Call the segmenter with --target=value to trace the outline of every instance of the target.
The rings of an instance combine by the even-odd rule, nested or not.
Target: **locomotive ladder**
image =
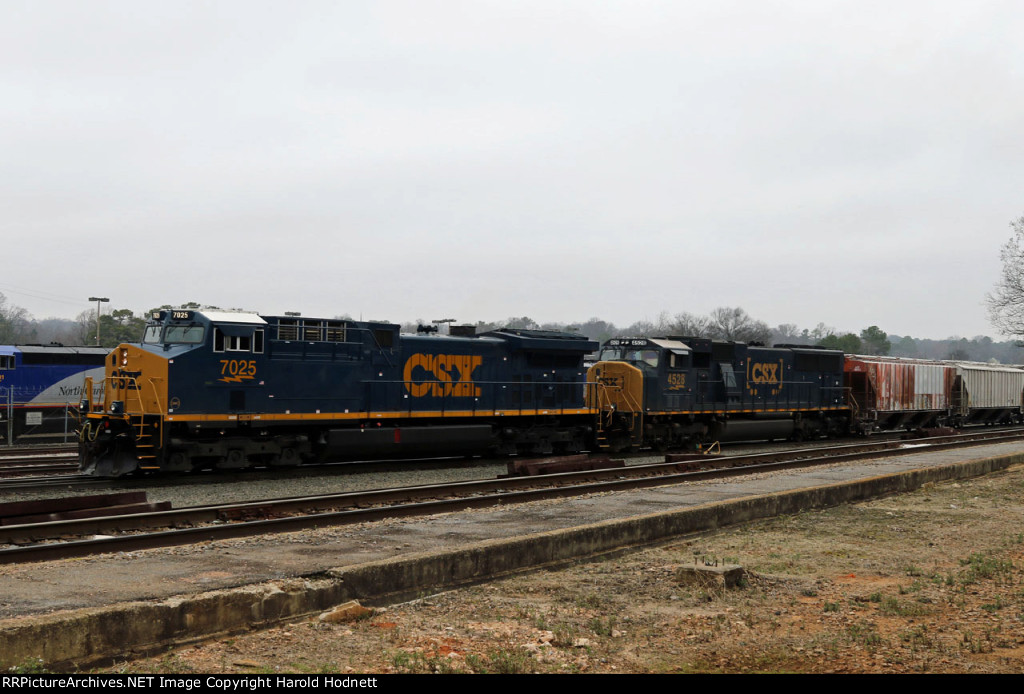
[[[642,424],[643,412],[638,403],[631,399],[629,393],[620,386],[609,386],[601,383],[597,384],[598,417],[595,439],[599,449],[608,449],[611,445],[608,438],[608,428],[612,423],[615,409],[608,391],[614,389],[629,408],[630,421],[629,426],[631,442],[635,444],[639,443],[642,437]]]
[[[134,431],[136,454],[141,469],[158,469],[157,466],[148,466],[143,463],[147,461],[155,461],[157,457],[156,453],[158,432],[154,433],[159,427],[147,420],[147,415],[141,392],[141,387],[136,378],[131,378],[129,383],[133,386],[126,391],[134,394],[137,405],[136,411],[130,411],[126,397],[125,408],[129,423]],[[149,380],[148,385],[153,391],[153,400],[159,404],[159,397],[154,383]]]

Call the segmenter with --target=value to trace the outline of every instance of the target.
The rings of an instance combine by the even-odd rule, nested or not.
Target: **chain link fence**
[[[0,445],[9,446],[39,443],[70,443],[76,440],[76,431],[79,425],[78,402],[52,403],[34,403],[33,399],[38,396],[42,389],[34,390],[27,387],[0,387]]]

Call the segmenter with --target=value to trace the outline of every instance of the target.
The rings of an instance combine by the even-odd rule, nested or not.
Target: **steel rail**
[[[186,508],[168,511],[5,527],[0,528],[0,542],[32,542],[46,536],[52,537],[137,531],[146,528],[215,523],[223,524],[86,540],[21,546],[0,550],[0,564],[74,557],[114,551],[129,551],[298,530],[317,527],[444,512],[506,504],[672,484],[764,472],[847,462],[864,458],[914,454],[993,442],[993,438],[967,441],[949,441],[947,436],[934,440],[922,439],[912,444],[892,442],[842,446],[822,452],[804,450],[730,457],[718,459],[729,466],[706,470],[691,470],[692,462],[658,463],[584,472],[407,487]],[[1024,439],[1024,434],[996,437],[996,441]],[[257,515],[263,519],[224,523]],[[305,514],[280,518],[267,517],[295,513]]]

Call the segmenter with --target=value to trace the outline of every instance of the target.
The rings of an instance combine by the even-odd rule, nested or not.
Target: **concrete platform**
[[[976,476],[1024,462],[1024,443],[981,446],[955,451],[920,452],[853,465],[755,475],[749,478],[696,483],[406,519],[172,548],[0,568],[0,669],[41,657],[50,668],[76,669],[134,652],[145,653],[180,644],[313,615],[350,599],[368,604],[384,603],[523,571],[563,564],[752,520],[911,490],[927,483]]]

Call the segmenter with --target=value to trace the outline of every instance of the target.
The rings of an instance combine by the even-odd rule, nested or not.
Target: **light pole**
[[[97,305],[96,324],[97,324],[96,341],[96,345],[100,347],[100,319],[101,305],[104,301],[109,303],[110,299],[105,297],[89,297],[88,301],[96,301]]]

